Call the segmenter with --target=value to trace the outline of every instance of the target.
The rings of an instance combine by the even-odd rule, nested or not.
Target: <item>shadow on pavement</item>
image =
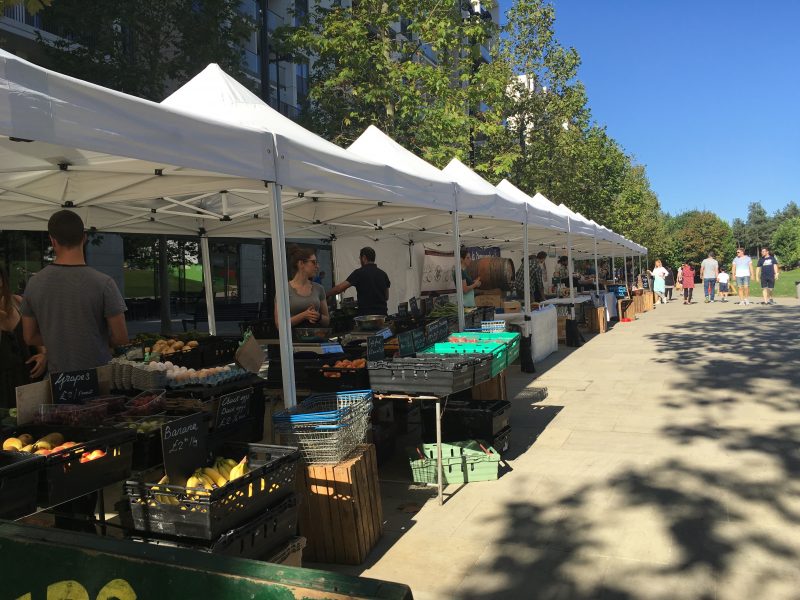
[[[526,494],[532,501],[508,498],[500,517],[504,533],[477,562],[453,597],[462,600],[512,599],[755,598],[800,598],[800,499],[800,412],[800,343],[798,339],[798,308],[778,306],[727,311],[706,320],[688,320],[671,332],[650,334],[648,341],[659,346],[659,361],[679,365],[683,377],[674,384],[685,391],[660,405],[685,418],[670,420],[652,438],[670,448],[657,459],[614,469],[573,486],[567,476],[545,476],[545,484]],[[704,458],[715,452],[713,465]]]

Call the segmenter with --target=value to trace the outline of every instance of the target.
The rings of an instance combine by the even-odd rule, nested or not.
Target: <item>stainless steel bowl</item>
[[[358,316],[354,318],[354,322],[358,330],[363,331],[376,331],[382,329],[385,325],[387,316],[383,315],[364,315],[362,316]]]

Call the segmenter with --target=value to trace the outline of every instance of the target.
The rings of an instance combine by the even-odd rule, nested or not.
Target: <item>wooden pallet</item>
[[[372,444],[364,444],[359,446],[351,457],[336,465],[301,465],[298,480],[298,492],[301,496],[299,523],[301,535],[307,538],[304,561],[355,565],[363,563],[382,535],[382,509],[375,449]]]

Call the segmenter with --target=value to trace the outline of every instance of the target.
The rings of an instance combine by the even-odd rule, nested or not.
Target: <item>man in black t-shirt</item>
[[[768,247],[761,248],[761,256],[757,264],[756,275],[756,280],[760,282],[762,288],[763,304],[775,304],[773,297],[773,293],[775,282],[779,275],[779,267],[777,259],[770,251]]]
[[[385,315],[389,313],[387,305],[390,283],[388,275],[375,264],[376,253],[372,247],[365,247],[360,250],[359,260],[362,266],[351,273],[346,280],[331,288],[327,293],[328,297],[341,293],[352,286],[356,287],[357,293],[358,311],[359,315],[369,315],[374,314]]]

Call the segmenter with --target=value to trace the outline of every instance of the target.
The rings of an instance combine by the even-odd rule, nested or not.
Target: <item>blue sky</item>
[[[694,208],[712,210],[725,219],[746,218],[747,204],[759,200],[770,214],[792,200],[800,203],[800,33],[800,2],[792,0],[767,0],[762,3],[726,0],[556,0],[556,36],[562,45],[575,47],[583,59],[578,78],[585,84],[593,117],[639,162],[646,165],[653,190],[658,194],[663,209],[673,214]],[[501,6],[508,7],[512,0],[502,0]]]

